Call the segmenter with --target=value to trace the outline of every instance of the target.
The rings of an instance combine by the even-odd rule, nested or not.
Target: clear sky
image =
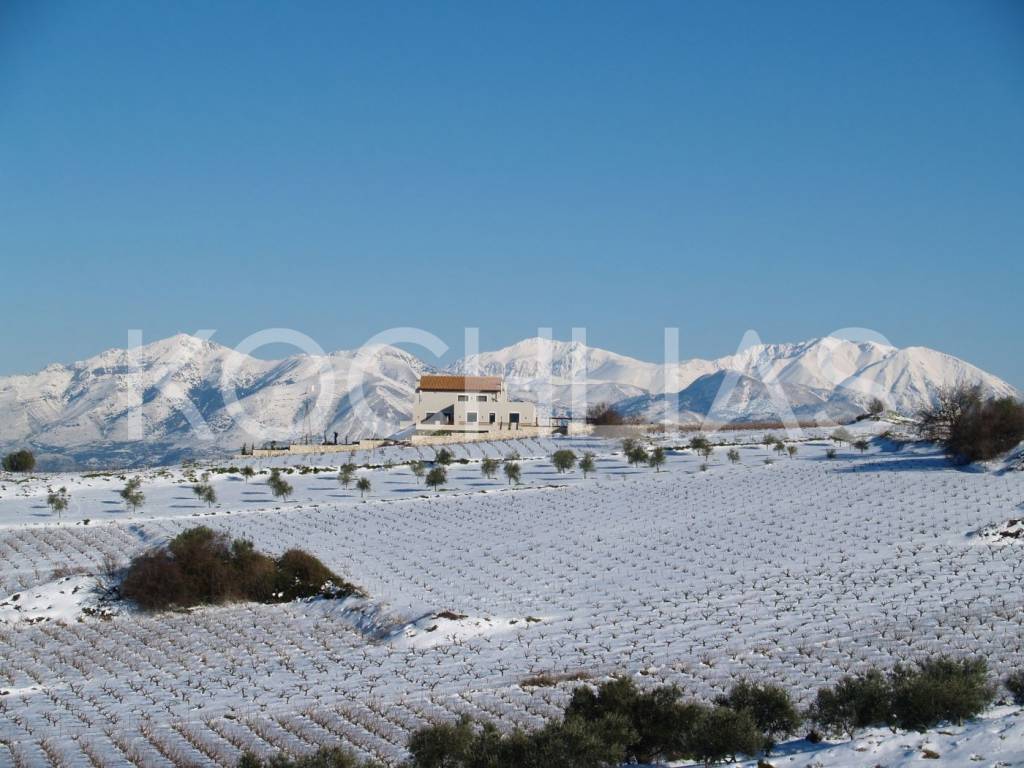
[[[141,328],[147,340],[210,327],[229,346],[261,328],[284,326],[308,334],[326,349],[350,348],[390,326],[420,326],[459,347],[464,325],[479,326],[482,349],[501,347],[551,325],[557,338],[585,325],[589,343],[653,361],[661,355],[663,326],[680,327],[683,357],[729,355],[750,327],[766,341],[798,341],[852,325],[873,328],[901,346],[924,345],[951,352],[1024,388],[1024,3],[1014,0],[806,2],[428,3],[76,2],[0,2],[0,299],[6,319],[0,339],[0,373],[24,372],[128,343],[128,329]]]

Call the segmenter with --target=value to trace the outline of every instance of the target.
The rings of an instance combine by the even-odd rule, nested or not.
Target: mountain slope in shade
[[[272,361],[254,359],[209,341],[182,334],[130,350],[111,350],[72,365],[52,365],[33,375],[0,377],[0,450],[29,445],[45,466],[112,466],[177,461],[183,458],[236,451],[243,443],[294,440],[309,434],[317,441],[338,431],[340,440],[392,434],[410,415],[418,376],[433,368],[409,353],[389,346]],[[791,413],[799,419],[852,417],[862,412],[869,399],[880,396],[890,408],[908,413],[931,401],[942,387],[963,383],[979,383],[995,395],[1017,395],[1010,385],[950,355],[919,347],[900,349],[880,344],[826,338],[791,344],[756,345],[740,353],[712,360],[687,360],[669,368],[577,343],[534,338],[452,363],[450,372],[502,375],[513,397],[549,403],[553,413],[580,412],[588,403],[613,402],[626,412],[651,421],[774,421]],[[334,382],[334,391],[320,391],[323,375]],[[362,388],[354,389],[357,370],[364,370]],[[227,401],[236,392],[237,406]]]
[[[644,421],[689,423],[703,421],[721,423],[775,421],[793,416],[799,419],[809,419],[821,415],[821,411],[827,407],[827,400],[821,391],[797,384],[775,382],[771,386],[762,381],[735,371],[722,370],[702,376],[676,395],[645,395],[621,402],[617,407],[624,415],[641,417]],[[851,417],[863,412],[862,408],[850,406],[841,413],[835,413],[831,418]]]

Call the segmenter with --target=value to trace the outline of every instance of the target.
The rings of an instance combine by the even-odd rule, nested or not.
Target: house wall
[[[532,403],[509,401],[505,393],[441,392],[428,391],[417,393],[414,403],[413,421],[418,430],[443,429],[457,431],[489,431],[509,427],[511,413],[518,413],[520,426],[536,426],[536,406]],[[445,424],[441,413],[450,408],[453,416],[453,424]],[[435,414],[433,422],[424,423],[428,413]],[[495,424],[490,424],[490,413],[495,413]],[[476,421],[469,421],[472,413],[476,413]],[[468,400],[460,401],[459,396],[465,396]]]

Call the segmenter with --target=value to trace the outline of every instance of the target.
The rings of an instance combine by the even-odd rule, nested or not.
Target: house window
[[[476,400],[479,402],[486,402],[487,400],[487,396],[485,395],[477,395]]]
[[[477,412],[467,412],[466,417],[468,423],[476,423],[478,415]]]
[[[458,402],[468,402],[468,395],[458,395]]]
[[[494,412],[490,412],[489,417],[489,423],[492,424],[496,423],[496,413]]]

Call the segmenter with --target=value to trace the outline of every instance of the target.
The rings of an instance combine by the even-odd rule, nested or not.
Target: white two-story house
[[[496,376],[422,375],[416,390],[413,412],[413,422],[417,433],[477,434],[513,430],[537,425],[536,407],[532,403],[509,401],[501,378]]]

